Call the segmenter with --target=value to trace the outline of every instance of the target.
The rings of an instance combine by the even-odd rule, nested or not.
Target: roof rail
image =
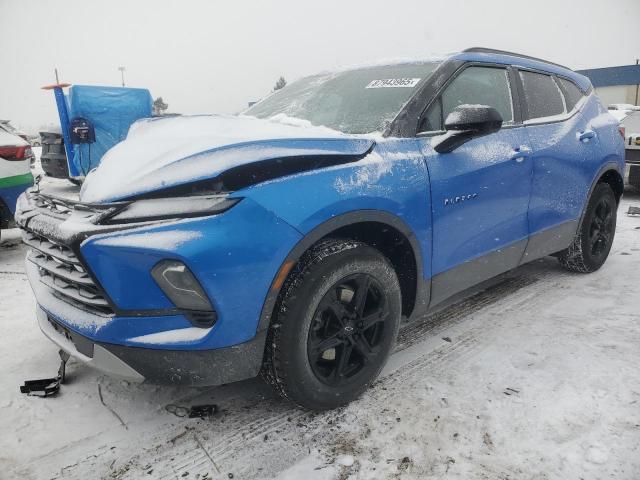
[[[496,49],[487,48],[481,47],[466,48],[463,52],[477,53],[500,54],[512,56],[537,61],[556,66],[570,70],[570,68],[564,65],[559,64],[535,57],[517,53]]]

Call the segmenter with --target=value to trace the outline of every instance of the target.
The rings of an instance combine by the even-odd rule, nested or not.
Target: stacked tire
[[[42,151],[40,160],[42,168],[46,175],[55,178],[68,178],[69,174],[67,160],[63,138],[61,134],[53,132],[40,132]]]

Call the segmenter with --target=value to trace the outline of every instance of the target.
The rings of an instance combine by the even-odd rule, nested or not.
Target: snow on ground
[[[56,398],[44,399],[20,395],[18,387],[26,379],[54,376],[58,365],[57,349],[39,332],[34,315],[35,304],[23,268],[25,249],[16,230],[4,231],[0,247],[0,361],[4,369],[0,379],[0,478],[55,479],[217,478],[344,479],[445,478],[472,479],[640,479],[640,219],[626,216],[629,204],[640,205],[640,196],[627,194],[620,209],[618,233],[609,259],[601,270],[591,275],[569,274],[551,258],[532,263],[500,278],[493,287],[436,315],[427,317],[405,327],[383,376],[361,399],[338,411],[311,415],[274,396],[266,385],[256,379],[217,388],[175,388],[131,384],[106,377],[72,360],[68,366],[68,381]],[[165,410],[166,404],[191,405],[216,402],[221,412],[206,420],[177,418]]]

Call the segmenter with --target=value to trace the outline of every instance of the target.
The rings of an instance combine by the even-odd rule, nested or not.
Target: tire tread
[[[330,256],[344,251],[365,246],[366,244],[357,241],[337,239],[327,239],[318,243],[304,254],[290,273],[280,293],[279,298],[274,309],[275,313],[268,331],[261,375],[281,396],[291,401],[300,407],[305,408],[295,398],[288,388],[289,383],[285,369],[281,368],[283,353],[280,348],[281,343],[279,340],[282,324],[290,321],[287,315],[289,310],[288,304],[295,300],[297,290],[309,275],[313,273],[314,267]]]
[[[592,194],[589,199],[586,210],[575,236],[572,242],[568,248],[558,253],[557,258],[562,267],[569,271],[579,273],[590,273],[598,269],[601,265],[596,266],[590,265],[583,249],[583,233],[584,223],[590,215],[590,212],[597,200],[603,195],[611,195],[615,198],[614,192],[607,183],[602,182],[597,184]]]

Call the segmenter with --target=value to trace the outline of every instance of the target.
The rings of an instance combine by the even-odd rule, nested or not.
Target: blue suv
[[[392,348],[401,320],[418,318],[469,292],[481,282],[542,256],[555,255],[563,266],[574,272],[593,272],[605,263],[614,237],[617,207],[623,191],[624,148],[618,125],[598,100],[588,79],[560,65],[521,55],[477,47],[439,59],[373,66],[316,75],[298,81],[270,95],[239,116],[179,116],[141,120],[132,125],[126,140],[112,148],[86,179],[78,200],[31,189],[20,198],[16,218],[29,248],[26,269],[38,303],[37,317],[42,331],[63,350],[104,372],[136,381],[189,385],[217,385],[262,374],[282,395],[307,408],[321,410],[345,404],[362,393],[380,372]]]

